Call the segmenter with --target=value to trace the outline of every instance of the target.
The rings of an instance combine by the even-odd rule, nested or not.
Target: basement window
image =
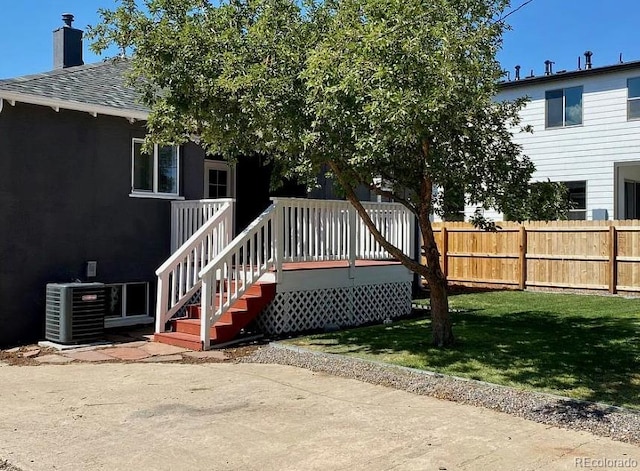
[[[628,120],[640,119],[640,77],[635,78],[631,78],[627,80],[628,98],[627,106],[628,114]]]
[[[546,101],[546,128],[553,128],[574,126],[583,124],[583,87],[576,87],[547,91],[545,95]]]
[[[132,139],[132,157],[131,196],[177,197],[179,193],[179,165],[180,157],[179,146],[164,146],[154,145],[152,154],[144,152],[142,148],[144,139]]]
[[[132,282],[128,283],[116,283],[104,285],[107,289],[106,296],[106,317],[110,319],[113,318],[121,318],[139,316],[150,316],[149,307],[149,284],[146,282]]]

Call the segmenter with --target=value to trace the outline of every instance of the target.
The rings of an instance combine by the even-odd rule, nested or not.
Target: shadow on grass
[[[305,344],[326,349],[328,343],[332,352],[379,358],[393,363],[501,384],[545,391],[587,401],[601,402],[640,409],[640,329],[637,318],[571,315],[567,316],[545,311],[524,310],[498,315],[480,309],[452,315],[457,343],[452,349],[439,350],[430,345],[431,332],[428,319],[411,320],[389,325],[343,331],[311,337]]]

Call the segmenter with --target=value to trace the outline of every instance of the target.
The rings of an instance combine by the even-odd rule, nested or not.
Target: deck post
[[[273,222],[273,239],[274,261],[276,272],[276,282],[281,282],[282,270],[284,251],[284,243],[283,224],[284,220],[283,213],[285,206],[279,204],[277,199],[275,197],[272,201],[275,207]]]
[[[202,344],[202,350],[209,350],[210,346],[211,309],[212,302],[210,294],[210,283],[211,275],[207,274],[202,278],[201,292],[200,331],[200,337]],[[215,280],[211,284],[215,286]]]
[[[357,214],[355,207],[350,202],[348,211],[349,237],[349,278],[353,279],[355,275],[354,271],[355,267],[356,253],[356,244],[358,235],[356,230],[356,226]]]
[[[405,248],[412,259],[419,261],[420,260],[419,255],[420,251],[418,249],[416,252],[416,240],[420,240],[416,236],[417,232],[416,227],[417,218],[413,213],[405,209],[406,216],[408,220],[409,231],[405,240],[409,247],[405,247]]]
[[[156,321],[155,332],[157,333],[161,333],[165,331],[165,322],[164,317],[168,304],[169,298],[168,294],[169,290],[168,283],[168,277],[159,278],[158,279],[157,291],[156,310],[156,316],[155,323]]]

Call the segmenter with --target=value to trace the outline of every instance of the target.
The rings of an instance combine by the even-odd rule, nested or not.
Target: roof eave
[[[498,89],[510,89],[529,86],[530,85],[579,78],[599,75],[629,70],[640,69],[640,61],[634,61],[625,63],[599,67],[590,69],[577,70],[547,75],[541,75],[536,77],[526,78],[499,83]]]
[[[145,121],[148,119],[149,113],[142,111],[132,110],[67,100],[62,100],[35,95],[9,91],[0,89],[0,100],[4,99],[13,105],[16,102],[44,106],[50,107],[56,111],[63,109],[89,113],[96,118],[98,114],[125,118],[130,120]]]

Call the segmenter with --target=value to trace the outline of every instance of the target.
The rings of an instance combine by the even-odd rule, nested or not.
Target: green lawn
[[[450,296],[451,308],[464,311],[452,314],[457,344],[453,349],[440,350],[430,346],[430,321],[424,318],[293,339],[289,343],[317,350],[348,355],[526,389],[548,392],[574,398],[640,409],[640,299],[527,292],[501,291]]]

